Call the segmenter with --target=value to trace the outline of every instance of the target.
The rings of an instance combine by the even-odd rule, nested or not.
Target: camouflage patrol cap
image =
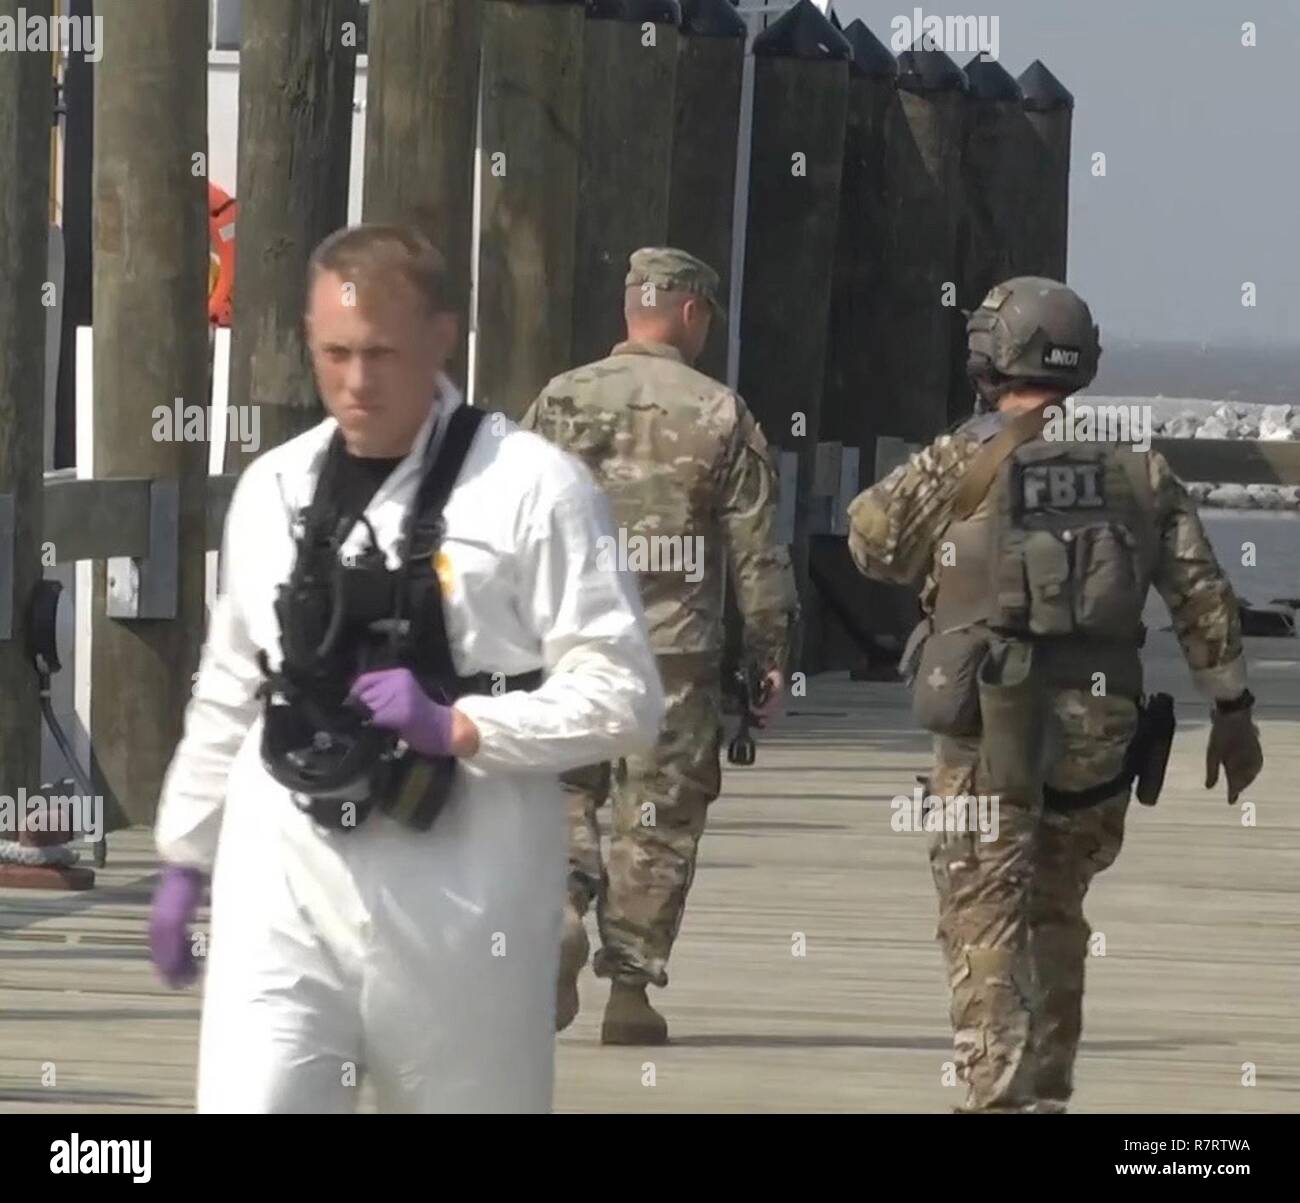
[[[625,287],[649,283],[668,290],[691,292],[707,300],[721,321],[726,321],[726,312],[718,297],[720,284],[717,272],[701,260],[681,249],[669,247],[645,247],[631,254]]]

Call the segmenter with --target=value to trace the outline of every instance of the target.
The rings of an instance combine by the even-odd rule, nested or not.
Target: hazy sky
[[[1300,84],[1300,0],[945,0],[944,5],[920,5],[923,15],[998,16],[999,60],[1016,77],[1038,57],[1075,96],[1072,148],[1069,282],[1088,298],[1104,334],[1125,338],[1300,344]],[[859,17],[888,46],[894,18],[916,7],[893,0],[835,0],[834,9],[844,25]],[[1256,308],[1242,307],[1242,285],[1249,280],[1257,287]],[[1097,150],[1106,154],[1106,176],[1094,178],[1090,161]],[[1246,20],[1257,24],[1256,47],[1241,45]],[[963,67],[971,54],[953,55]]]

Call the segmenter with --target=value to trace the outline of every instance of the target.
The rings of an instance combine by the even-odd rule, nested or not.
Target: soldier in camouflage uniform
[[[953,822],[930,836],[930,864],[939,899],[938,933],[949,976],[956,1057],[968,1111],[1063,1111],[1069,1098],[1081,1024],[1088,927],[1081,908],[1090,880],[1119,853],[1134,771],[1125,758],[1139,723],[1141,608],[1152,584],[1165,600],[1195,683],[1212,704],[1206,787],[1225,769],[1230,804],[1257,775],[1263,760],[1251,715],[1237,602],[1199,522],[1195,504],[1160,453],[1053,440],[1050,409],[1093,378],[1101,348],[1086,304],[1065,286],[1040,278],[1016,278],[994,288],[969,320],[969,371],[980,397],[978,416],[919,452],[851,503],[849,546],[859,570],[872,578],[919,587],[925,620],[903,661],[914,683],[916,711],[936,736],[929,794],[939,799],[998,795],[998,829],[991,842]]]
[[[576,980],[589,952],[582,918],[595,897],[602,946],[593,961],[596,975],[613,979],[601,1034],[604,1043],[651,1044],[667,1041],[666,1022],[646,1001],[646,984],[667,985],[666,965],[682,919],[708,806],[720,793],[722,606],[727,569],[744,622],[746,659],[766,673],[772,690],[763,718],[777,705],[797,602],[788,553],[775,539],[776,481],[764,437],[739,395],[690,367],[704,348],[714,312],[722,316],[716,273],[697,258],[673,248],[645,248],[632,255],[624,299],[629,337],[598,362],[564,373],[547,385],[521,422],[584,460],[612,502],[621,548],[610,550],[609,567],[636,571],[668,706],[661,736],[653,753],[572,773],[565,778],[571,813],[570,902],[558,992],[557,1028],[566,1027],[578,1010]],[[602,866],[596,808],[613,797],[609,867]]]

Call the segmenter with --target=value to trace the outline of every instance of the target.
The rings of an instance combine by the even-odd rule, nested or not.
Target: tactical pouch
[[[390,758],[385,774],[377,783],[375,797],[380,809],[391,818],[417,831],[428,831],[445,807],[454,788],[458,773],[457,759],[453,757],[425,757],[407,748],[403,754]],[[428,677],[419,679],[421,686],[429,696],[448,703],[468,694],[493,694],[518,690],[530,691],[539,687],[543,678],[540,670],[510,676],[482,673],[473,676],[444,679]]]
[[[1025,534],[1023,545],[1023,559],[1029,599],[1029,629],[1032,634],[1040,636],[1067,635],[1074,631],[1073,600],[1071,585],[1071,547],[1068,541],[1050,530],[1033,530]]]
[[[448,801],[456,771],[455,758],[441,757],[431,759],[408,752],[410,763],[397,770],[399,775],[387,789],[380,801],[381,809],[392,818],[417,831],[428,831]]]
[[[919,670],[919,664],[926,643],[933,632],[933,620],[927,616],[918,623],[909,635],[899,659],[898,670],[901,678],[907,687],[911,688]]]
[[[1034,667],[1034,648],[1030,642],[998,643],[983,660],[978,674],[978,694],[982,723],[980,774],[982,791],[1032,807],[1037,803],[1045,777],[1046,695],[1039,675]]]
[[[981,707],[978,675],[990,648],[990,633],[984,626],[972,626],[930,634],[920,648],[913,683],[913,714],[918,724],[932,733],[949,736],[977,736],[981,729]]]
[[[1127,529],[1116,524],[1087,526],[1076,533],[1077,570],[1075,578],[1078,583],[1075,602],[1078,629],[1084,633],[1114,640],[1137,636],[1147,588],[1139,580],[1137,540]]]

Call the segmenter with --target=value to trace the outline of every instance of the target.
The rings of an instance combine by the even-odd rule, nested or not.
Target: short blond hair
[[[377,286],[384,286],[396,275],[405,279],[425,302],[430,315],[457,309],[445,257],[415,225],[370,223],[343,228],[327,236],[314,250],[309,260],[307,285],[309,291],[321,273],[328,272],[368,290]]]

